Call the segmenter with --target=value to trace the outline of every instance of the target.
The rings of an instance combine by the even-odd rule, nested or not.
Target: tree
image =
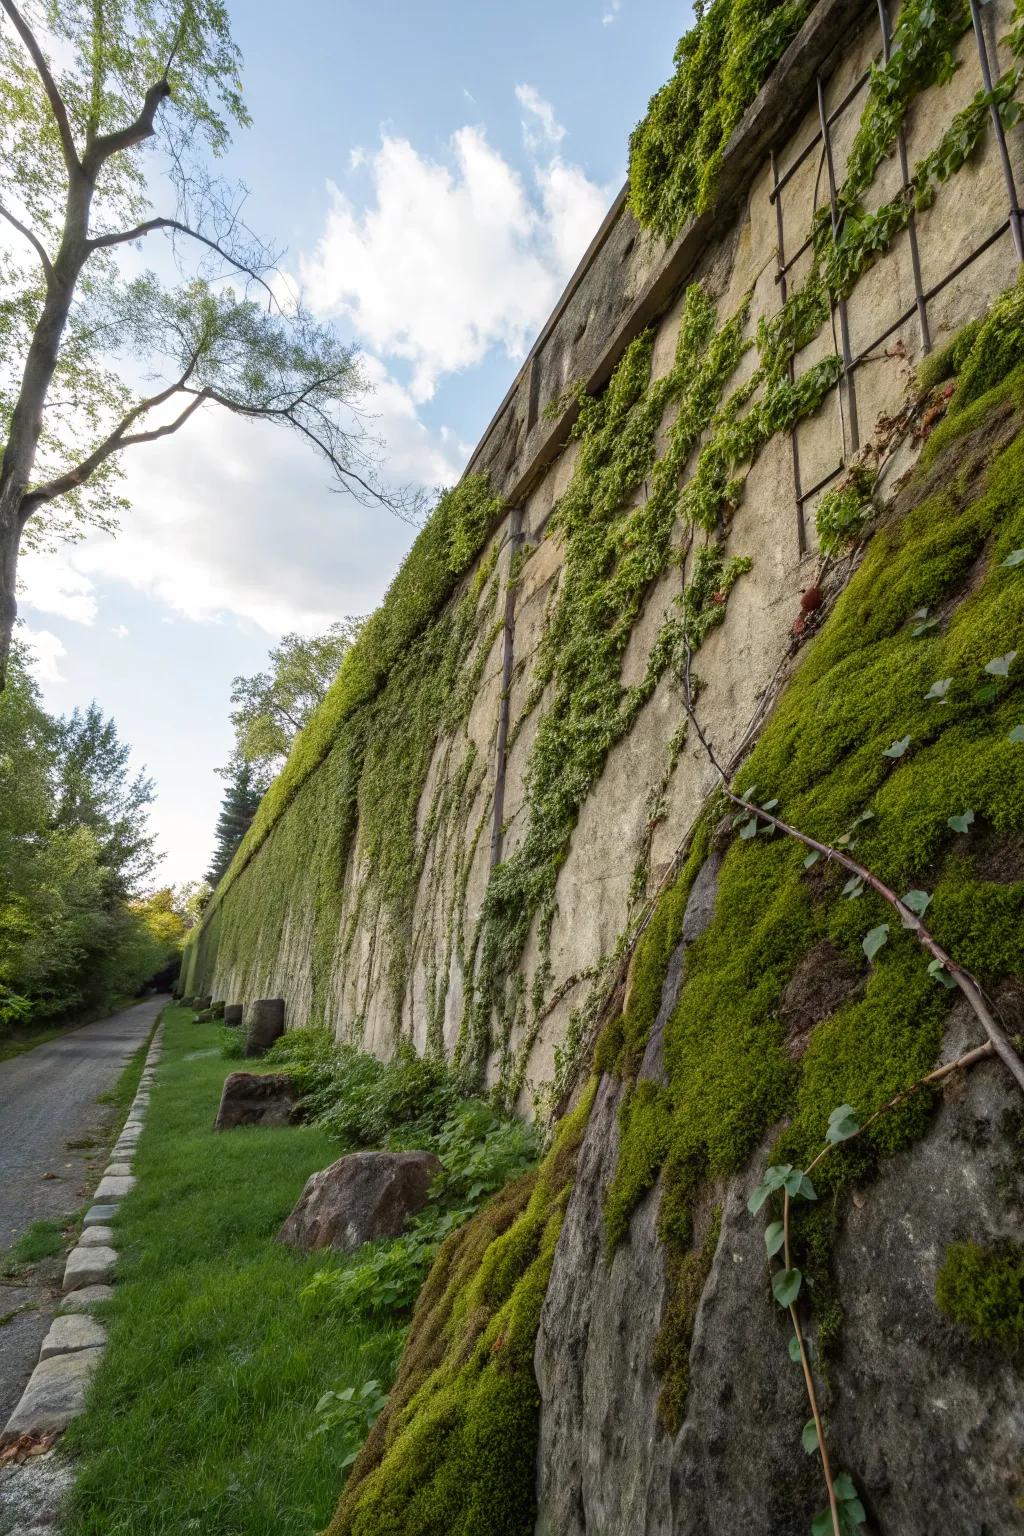
[[[267,786],[267,780],[248,762],[236,758],[221,772],[227,783],[216,828],[216,845],[207,879],[215,887],[224,874],[249,826]]]
[[[200,922],[212,895],[212,888],[209,882],[204,880],[184,882],[174,889],[174,909],[181,918],[185,931],[189,931]]]
[[[355,411],[367,388],[352,349],[309,315],[276,278],[275,253],[243,223],[244,192],[212,176],[205,159],[225,152],[232,126],[249,123],[241,92],[240,61],[221,0],[0,0],[0,122],[4,123],[0,178],[0,216],[14,233],[0,254],[0,618],[0,689],[3,684],[16,609],[15,584],[19,543],[45,545],[90,523],[111,527],[125,504],[115,490],[122,451],[174,432],[211,402],[244,417],[289,426],[324,456],[342,488],[413,516],[415,503],[383,493],[374,475],[372,446]],[[116,253],[160,234],[170,239],[180,282],[168,285],[151,272],[126,279]],[[171,196],[173,211],[154,215],[147,193],[162,182]],[[142,395],[128,381],[144,374],[155,386]]]
[[[114,720],[106,720],[95,701],[83,712],[77,709],[70,716],[58,722],[55,730],[56,794],[53,823],[58,828],[88,827],[93,834],[114,895],[122,899],[134,894],[155,866],[154,837],[148,830],[146,812],[154,797],[152,782],[141,773],[131,778],[128,767],[130,748],[119,740]]]
[[[287,634],[269,654],[270,670],[250,677],[236,676],[232,682],[231,703],[237,706],[230,715],[236,734],[236,752],[243,760],[261,767],[279,767],[287,755],[295,738],[324,697],[338,671],[343,657],[361,629],[363,620],[348,618],[334,624],[322,635],[307,638],[294,633]]]

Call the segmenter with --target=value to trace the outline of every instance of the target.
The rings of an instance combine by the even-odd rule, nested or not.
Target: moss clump
[[[395,1389],[352,1470],[327,1536],[477,1536],[484,1531],[500,1536],[530,1536],[535,1522],[535,1464],[540,1398],[533,1372],[533,1353],[543,1300],[572,1182],[576,1156],[593,1097],[593,1083],[575,1110],[561,1122],[551,1149],[538,1171],[515,1183],[444,1244],[417,1303]]]
[[[991,1344],[1011,1358],[1020,1358],[1024,1351],[1024,1245],[1008,1241],[989,1247],[969,1242],[953,1244],[948,1250],[937,1280],[936,1298],[939,1308],[956,1323],[966,1328],[976,1343]]]
[[[958,384],[949,412],[955,416],[998,384],[1014,369],[1024,361],[1024,273],[1016,285],[993,304],[983,321],[961,333],[952,343],[951,360],[958,376]]]
[[[684,1252],[679,1243],[669,1243],[667,1253],[666,1288],[669,1302],[654,1346],[653,1363],[662,1383],[658,1401],[659,1421],[668,1433],[674,1435],[681,1428],[689,1380],[689,1354],[700,1299],[711,1269],[720,1234],[722,1210],[720,1206],[715,1208],[702,1243]]]

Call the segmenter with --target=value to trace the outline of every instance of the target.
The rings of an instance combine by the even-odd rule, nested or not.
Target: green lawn
[[[341,1486],[343,1446],[335,1435],[314,1435],[314,1405],[325,1390],[390,1378],[398,1342],[396,1330],[311,1316],[297,1295],[310,1275],[332,1261],[322,1253],[306,1259],[272,1241],[310,1173],[335,1159],[339,1148],[321,1131],[304,1127],[280,1130],[245,1129],[214,1136],[211,1130],[224,1076],[238,1066],[219,1055],[220,1026],[193,1024],[184,1009],[168,1010],[165,1047],[136,1161],[139,1184],[117,1220],[122,1280],[106,1310],[111,1339],[85,1415],[70,1429],[64,1444],[81,1457],[68,1536],[309,1536],[327,1523]]]

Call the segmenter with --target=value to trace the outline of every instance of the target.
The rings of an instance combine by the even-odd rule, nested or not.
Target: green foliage
[[[699,10],[696,23],[675,48],[676,74],[652,97],[645,117],[635,128],[630,138],[629,179],[630,205],[639,222],[667,239],[679,232],[688,217],[703,212],[713,200],[720,162],[729,136],[807,15],[812,0],[716,0]]]
[[[433,1536],[439,1531],[468,1536],[484,1529],[498,1536],[529,1536],[535,1521],[535,1461],[540,1397],[533,1373],[533,1353],[540,1311],[593,1093],[592,1085],[577,1109],[560,1124],[552,1148],[538,1170],[514,1182],[444,1243],[418,1300],[394,1390],[350,1474],[328,1536]]]
[[[816,524],[819,546],[825,554],[835,553],[859,537],[874,510],[871,498],[873,474],[859,467],[845,477],[842,484],[828,491],[822,496],[816,511]]]
[[[976,1344],[989,1344],[1013,1359],[1024,1353],[1024,1245],[1007,1241],[988,1247],[968,1241],[949,1246],[937,1279],[936,1298],[938,1306],[952,1321],[967,1329]]]
[[[351,1465],[375,1420],[387,1402],[387,1395],[377,1380],[367,1380],[358,1390],[353,1386],[325,1393],[318,1402],[315,1410],[318,1421],[314,1434],[340,1433],[344,1454],[340,1464],[343,1469]]]
[[[954,343],[956,350],[951,360],[958,377],[957,388],[950,405],[950,415],[956,417],[971,403],[981,398],[1024,360],[1024,278],[1019,278],[1017,284],[993,304],[982,322],[962,333]]]
[[[252,821],[267,786],[265,777],[246,758],[236,757],[222,772],[226,785],[215,831],[215,846],[206,880],[214,888],[221,880]]]
[[[115,997],[131,994],[170,962],[179,950],[184,930],[168,890],[137,900],[137,885],[153,865],[152,840],[145,820],[152,787],[143,779],[128,776],[128,747],[118,739],[116,727],[94,708],[62,720],[46,715],[18,644],[12,651],[7,688],[0,697],[0,1036],[81,1010],[100,1011]]]
[[[231,701],[234,706],[230,718],[236,734],[236,754],[239,759],[259,767],[282,766],[296,737],[323,701],[345,655],[358,634],[361,621],[348,618],[331,625],[323,634],[309,637],[290,632],[269,652],[270,670],[250,677],[236,676],[232,683]]]

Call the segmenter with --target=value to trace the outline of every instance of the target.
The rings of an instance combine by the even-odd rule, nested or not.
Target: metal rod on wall
[[[775,205],[777,229],[777,270],[776,280],[779,285],[782,306],[787,302],[788,288],[784,246],[784,225],[776,157],[774,149],[769,153],[773,182],[773,194],[771,199]],[[795,426],[790,431],[791,452],[797,520],[798,556],[803,559],[807,552],[806,529],[803,507],[804,498],[801,493],[801,478],[797,430]],[[791,383],[794,379],[794,361],[791,355],[788,361],[788,376]]]
[[[1019,209],[1014,176],[1008,150],[1004,128],[997,104],[991,101],[990,109],[1004,176],[1010,200],[1009,219],[1014,246],[1018,261],[1024,261],[1024,240],[1022,236],[1021,214]],[[987,46],[985,39],[977,0],[970,0],[971,14],[978,51],[984,90],[989,94],[992,89],[992,79]]]
[[[854,454],[859,446],[859,427],[857,413],[855,386],[851,370],[852,359],[846,301],[842,297],[837,305],[840,319],[841,340],[849,415],[851,440],[849,452]],[[838,239],[839,229],[836,182],[829,121],[826,110],[824,85],[819,74],[816,79],[820,125],[825,148],[829,187],[831,222],[833,237]]]
[[[915,214],[911,211],[907,225],[915,292],[915,300],[920,329],[922,348],[926,354],[931,350],[931,343],[926,301],[923,289]],[[878,10],[882,36],[883,60],[888,65],[891,53],[891,41],[890,24],[886,0],[878,0]],[[910,183],[906,137],[902,124],[898,132],[897,143],[902,184],[905,191],[909,189]]]
[[[509,563],[506,584],[503,633],[502,689],[500,698],[496,748],[495,780],[490,858],[491,869],[500,861],[502,851],[507,744],[510,706],[510,693],[514,660],[515,596],[514,565],[522,539],[522,510],[515,506],[510,512],[509,533]]]

